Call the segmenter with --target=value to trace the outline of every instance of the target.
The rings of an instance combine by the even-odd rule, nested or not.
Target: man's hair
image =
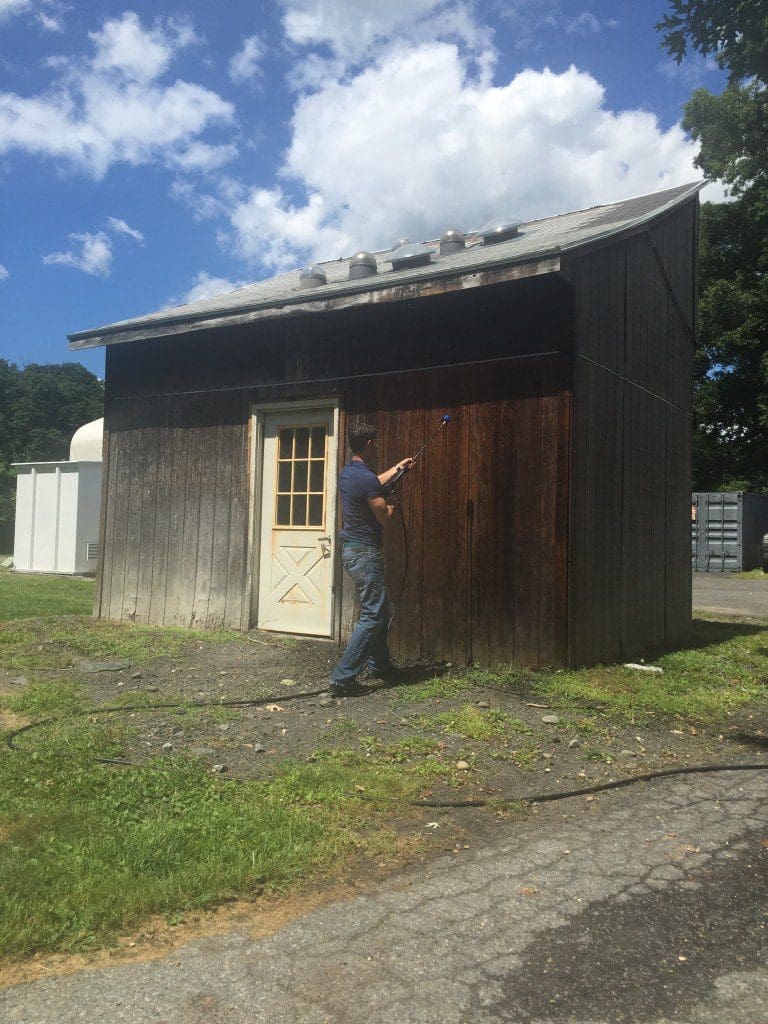
[[[365,450],[369,440],[373,439],[376,435],[376,431],[375,427],[368,423],[354,423],[348,431],[348,444],[353,454],[362,455]]]

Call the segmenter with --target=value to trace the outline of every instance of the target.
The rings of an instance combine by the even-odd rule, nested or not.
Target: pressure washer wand
[[[437,429],[432,433],[413,457],[413,463],[417,460],[438,434],[447,423],[451,422],[452,418],[449,414],[445,414],[442,418],[441,422]],[[393,492],[396,485],[402,477],[412,467],[404,467],[399,470],[388,482],[383,489],[384,493],[388,494]]]

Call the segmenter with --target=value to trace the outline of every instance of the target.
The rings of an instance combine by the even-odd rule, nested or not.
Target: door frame
[[[342,418],[341,399],[339,395],[325,395],[316,399],[304,398],[292,400],[256,402],[250,403],[249,424],[250,443],[249,448],[249,490],[248,535],[246,567],[246,599],[244,603],[244,630],[254,628],[258,620],[259,584],[260,577],[264,447],[264,427],[266,415],[291,411],[302,412],[314,409],[331,410],[336,451],[335,462],[329,461],[328,472],[337,476],[341,450],[339,432]],[[338,639],[338,560],[335,541],[337,518],[337,488],[333,485],[329,490],[329,502],[328,515],[329,531],[333,537],[333,564],[331,576],[331,630],[328,636],[316,639]]]

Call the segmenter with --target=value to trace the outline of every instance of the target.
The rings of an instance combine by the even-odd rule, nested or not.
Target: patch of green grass
[[[384,743],[372,736],[365,736],[360,739],[361,746],[376,758],[401,763],[432,754],[440,748],[440,742],[434,739],[416,735],[405,737],[394,743]]]
[[[229,782],[213,777],[192,759],[162,759],[129,770],[94,763],[95,756],[119,756],[120,732],[84,719],[67,719],[39,730],[27,755],[0,749],[0,956],[15,959],[43,950],[80,950],[102,945],[156,913],[178,917],[192,910],[285,887],[298,878],[330,868],[352,852],[392,845],[382,807],[413,797],[418,783],[400,769],[373,764],[357,751],[309,764],[286,764],[268,782]]]
[[[85,688],[74,682],[63,680],[58,681],[34,681],[17,694],[0,696],[0,706],[18,714],[24,715],[33,720],[57,713],[62,714],[81,710],[87,707]]]
[[[599,761],[610,764],[616,759],[612,752],[592,745],[585,745],[582,751],[583,758],[594,761]]]
[[[0,624],[0,667],[20,671],[63,669],[77,665],[82,660],[105,661],[116,660],[138,665],[160,657],[177,657],[194,643],[217,643],[243,640],[242,634],[225,631],[199,632],[170,627],[150,627],[77,617],[47,617],[35,619],[26,619]]]
[[[464,676],[459,677],[446,675],[444,676],[437,676],[419,683],[398,687],[395,693],[396,699],[400,702],[410,703],[435,699],[441,699],[452,698],[469,689],[472,684],[470,680]]]
[[[497,709],[480,709],[465,703],[460,709],[422,718],[418,723],[425,728],[441,727],[444,733],[455,733],[469,739],[485,741],[515,733],[531,734],[533,730],[523,721]]]
[[[354,720],[345,718],[340,718],[327,729],[326,736],[330,737],[341,738],[348,737],[358,732],[360,727]]]
[[[728,578],[745,579],[760,579],[768,581],[768,575],[760,568],[752,570],[728,574]]]
[[[4,570],[0,574],[0,622],[4,622],[32,617],[52,615],[90,615],[93,605],[94,583],[92,579],[13,573]]]
[[[654,655],[649,662],[664,669],[661,675],[631,670],[619,665],[536,674],[535,689],[553,706],[566,710],[583,709],[587,706],[599,708],[606,716],[631,721],[648,714],[666,717],[677,716],[712,723],[722,720],[730,713],[746,705],[765,705],[768,695],[768,625],[760,622],[750,623],[734,618],[708,616],[695,619],[690,644],[684,649]]]

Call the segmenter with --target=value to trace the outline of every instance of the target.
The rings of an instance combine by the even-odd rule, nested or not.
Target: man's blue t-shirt
[[[340,533],[341,540],[381,547],[383,531],[368,502],[369,498],[382,495],[382,487],[376,475],[361,461],[353,460],[344,467],[339,478],[339,492],[342,504],[343,528]]]

